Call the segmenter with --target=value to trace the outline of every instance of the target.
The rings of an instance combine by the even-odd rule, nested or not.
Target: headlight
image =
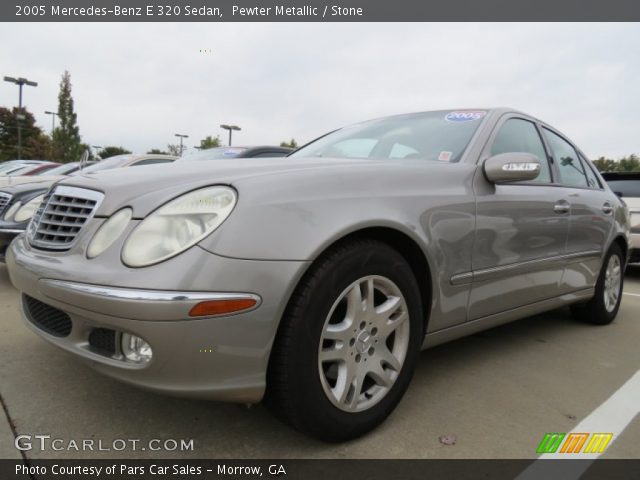
[[[16,201],[7,211],[4,217],[5,222],[6,221],[10,221],[14,218],[13,217],[16,212],[22,205],[19,201]]]
[[[128,238],[123,248],[122,259],[127,266],[134,267],[141,267],[158,263],[179,254],[197,243],[210,234],[229,216],[237,201],[237,195],[234,189],[224,186],[215,186],[201,189],[188,193],[171,201],[154,212],[138,225]]]
[[[14,220],[17,223],[23,222],[30,219],[34,214],[42,202],[44,198],[44,194],[36,197],[31,200],[19,209],[15,215]]]
[[[87,257],[91,259],[96,257],[102,253],[111,246],[114,241],[122,234],[132,217],[133,212],[131,208],[126,208],[117,212],[102,224],[95,234],[90,243],[87,250]]]

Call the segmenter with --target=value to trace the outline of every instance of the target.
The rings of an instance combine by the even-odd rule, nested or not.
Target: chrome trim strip
[[[117,300],[145,301],[146,302],[172,302],[176,301],[187,302],[198,302],[212,300],[228,300],[251,299],[257,302],[253,308],[257,308],[261,302],[261,297],[255,294],[245,293],[203,292],[185,292],[153,290],[144,290],[116,287],[104,286],[49,279],[41,279],[40,281],[46,284],[79,293],[91,295]]]
[[[3,215],[7,209],[11,204],[12,203],[13,195],[5,192],[0,192],[0,200],[2,201],[0,204],[0,215]]]
[[[24,231],[26,230],[16,229],[0,229],[0,234],[5,233],[14,234],[18,234],[26,232]]]
[[[552,263],[561,262],[566,265],[572,263],[577,260],[589,258],[600,258],[603,252],[599,250],[590,250],[588,251],[576,252],[540,259],[536,259],[494,267],[487,268],[475,271],[456,274],[451,277],[450,282],[453,285],[460,285],[496,279],[505,276],[521,273],[528,273],[531,269],[543,267],[548,264]]]
[[[450,280],[451,285],[461,285],[468,284],[472,283],[473,279],[473,272],[467,272],[458,274],[452,276]]]
[[[60,195],[74,197],[91,200],[99,202],[104,198],[104,194],[95,190],[88,189],[84,188],[61,185],[55,187],[52,193],[56,195]],[[96,204],[96,209],[98,206]]]

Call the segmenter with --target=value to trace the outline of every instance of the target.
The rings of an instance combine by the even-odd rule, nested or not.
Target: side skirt
[[[469,335],[507,323],[558,308],[570,304],[588,300],[594,296],[595,288],[589,288],[560,296],[491,315],[434,332],[428,333],[423,340],[422,349],[430,348]]]

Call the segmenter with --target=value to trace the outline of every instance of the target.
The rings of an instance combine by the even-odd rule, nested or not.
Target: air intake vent
[[[68,250],[73,244],[82,228],[94,214],[104,195],[96,191],[66,186],[59,186],[47,195],[33,217],[27,230],[29,241],[34,247],[50,250]]]
[[[39,328],[53,336],[61,337],[65,337],[70,334],[72,327],[72,322],[69,316],[64,312],[39,301],[26,295],[23,295],[23,302],[24,310],[29,321]]]
[[[96,328],[91,331],[89,338],[89,344],[96,353],[107,356],[113,356],[116,352],[116,333],[113,329]]]

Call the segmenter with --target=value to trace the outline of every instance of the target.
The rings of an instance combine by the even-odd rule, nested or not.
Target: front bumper
[[[0,263],[4,263],[7,251],[9,246],[15,237],[24,232],[24,230],[14,229],[0,229]]]
[[[128,383],[151,390],[181,396],[248,403],[259,402],[264,394],[269,355],[279,322],[289,297],[305,267],[305,262],[280,262],[223,258],[196,247],[162,264],[144,269],[130,270],[120,264],[110,267],[112,275],[99,275],[108,262],[101,262],[97,270],[91,271],[92,262],[72,255],[61,262],[60,257],[33,250],[22,236],[12,243],[7,254],[7,265],[11,281],[23,295],[23,317],[29,328],[53,344],[76,355],[100,372]],[[95,329],[114,331],[117,348],[119,335],[129,333],[145,339],[153,348],[153,359],[145,365],[126,361],[118,349],[108,354],[94,348],[90,339]],[[217,299],[251,294],[262,301],[252,310],[221,317],[190,318],[188,313],[193,306],[204,299]],[[65,313],[71,321],[71,329],[67,336],[53,335],[36,322],[27,304],[28,297]],[[121,282],[116,287],[113,277],[119,271]],[[186,269],[191,275],[171,274]]]

